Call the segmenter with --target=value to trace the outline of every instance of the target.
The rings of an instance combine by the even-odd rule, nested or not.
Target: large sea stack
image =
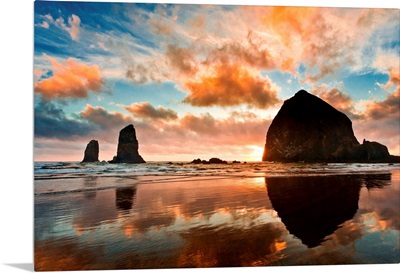
[[[118,146],[117,151],[117,155],[112,160],[108,162],[112,163],[145,163],[145,162],[138,152],[139,145],[137,140],[134,126],[131,124],[121,130],[119,134]]]
[[[99,153],[99,144],[97,140],[91,140],[87,145],[85,150],[84,153],[84,158],[82,161],[82,163],[87,162],[97,162],[99,161],[98,157]]]
[[[358,161],[362,162],[369,161],[399,161],[399,157],[391,156],[385,146],[376,142],[365,141],[360,145],[355,136],[352,127],[352,122],[345,114],[339,111],[321,99],[311,94],[304,90],[300,90],[291,98],[286,100],[276,116],[273,120],[267,132],[265,148],[262,160],[268,161],[294,162],[299,161],[320,162],[324,161],[347,162]]]

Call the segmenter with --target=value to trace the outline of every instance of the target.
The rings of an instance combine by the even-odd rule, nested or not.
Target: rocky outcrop
[[[198,159],[194,159],[191,163],[192,164],[227,164],[227,161],[219,159],[220,158],[210,158],[210,160],[209,161],[205,160],[201,160],[199,157]]]
[[[220,158],[210,158],[209,161],[210,164],[227,164],[227,161],[219,159]]]
[[[139,145],[136,136],[136,132],[134,126],[131,124],[121,130],[119,136],[118,143],[117,154],[109,163],[145,163],[144,159],[139,155],[138,151]]]
[[[304,90],[300,90],[291,98],[286,100],[268,129],[263,157],[262,161],[282,161],[286,162],[303,161],[372,161],[380,161],[385,162],[397,157],[390,156],[387,149],[384,145],[374,142],[365,141],[360,145],[355,136],[352,127],[352,122],[345,114],[337,110],[326,102]]]
[[[84,153],[84,158],[82,161],[82,163],[89,162],[97,162],[99,161],[98,157],[99,153],[99,144],[97,140],[91,140],[87,145],[85,150]]]
[[[367,141],[364,139],[362,146],[361,144],[362,158],[369,160],[377,160],[390,157],[389,151],[388,151],[387,147],[377,142],[373,142]]]

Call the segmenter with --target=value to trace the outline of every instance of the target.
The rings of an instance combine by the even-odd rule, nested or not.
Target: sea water
[[[36,162],[34,187],[35,217],[35,269],[41,270],[110,269],[200,267],[331,264],[400,263],[399,233],[400,227],[400,164],[312,164],[302,163],[284,164],[260,162],[217,164],[192,164],[185,162],[152,162],[144,164],[75,163],[71,162]]]

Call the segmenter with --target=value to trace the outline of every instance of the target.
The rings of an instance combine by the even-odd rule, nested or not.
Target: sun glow
[[[262,157],[264,151],[264,147],[256,146],[257,145],[253,145],[249,147],[253,150],[250,155],[250,156],[253,161],[260,161]]]

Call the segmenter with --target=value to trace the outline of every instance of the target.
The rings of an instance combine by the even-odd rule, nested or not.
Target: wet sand
[[[371,174],[289,177],[187,177],[171,176],[167,177],[91,178],[87,177],[73,183],[83,183],[85,187],[53,194],[36,194],[35,199],[35,270],[84,270],[153,268],[259,266],[302,265],[318,264],[331,265],[336,264],[399,263],[400,197],[400,170],[379,174]],[[109,185],[112,180],[114,187],[101,186]],[[117,182],[112,179],[123,179]]]

